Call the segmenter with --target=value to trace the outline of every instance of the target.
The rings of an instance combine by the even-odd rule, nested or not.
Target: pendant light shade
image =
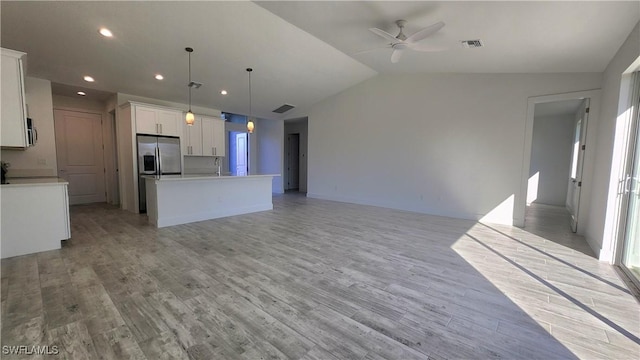
[[[253,133],[254,127],[254,123],[250,118],[249,121],[247,123],[247,129],[249,133]]]
[[[189,47],[188,47],[184,49],[188,52],[189,60],[189,85],[188,83],[189,91],[189,109],[187,113],[186,114],[185,121],[187,125],[191,126],[194,124],[195,120],[194,114],[191,110],[191,91],[193,82],[191,80],[191,53],[193,52],[193,48]]]
[[[195,122],[195,118],[193,112],[192,113],[190,109],[186,114],[185,120],[187,125],[191,126]]]
[[[252,101],[251,92],[251,72],[254,70],[251,68],[247,68],[246,71],[248,72],[249,84],[249,116],[246,118],[248,119],[247,124],[247,130],[249,134],[253,133],[255,126],[253,121],[251,117],[252,113],[252,104],[251,99]]]

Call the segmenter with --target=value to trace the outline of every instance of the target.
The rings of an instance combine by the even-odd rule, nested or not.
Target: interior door
[[[299,134],[291,134],[287,136],[288,148],[288,162],[287,166],[288,176],[288,189],[299,189]]]
[[[571,215],[571,228],[573,232],[577,232],[580,198],[582,183],[584,156],[586,145],[586,131],[588,119],[589,105],[589,100],[586,98],[582,108],[582,115],[578,120],[575,127],[571,166],[571,174],[567,201],[568,209]]]
[[[236,151],[236,175],[243,176],[247,175],[247,133],[238,133],[235,135]]]
[[[70,205],[100,202],[106,201],[105,184],[105,170],[103,160],[103,151],[101,115],[64,110],[54,110],[54,121],[58,170],[58,176],[65,179],[69,182],[68,190],[69,196]]]

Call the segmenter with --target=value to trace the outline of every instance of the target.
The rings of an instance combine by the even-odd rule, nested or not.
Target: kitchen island
[[[258,175],[234,176],[200,175],[172,175],[159,177],[151,176],[144,176],[146,184],[147,215],[150,223],[159,228],[176,225],[218,218],[262,211],[272,210],[272,178],[279,174],[260,174]]]
[[[15,178],[9,179],[9,183],[0,185],[1,206],[0,257],[5,258],[52,250],[61,248],[61,240],[70,239],[70,221],[69,214],[68,181],[50,176],[49,178]]]

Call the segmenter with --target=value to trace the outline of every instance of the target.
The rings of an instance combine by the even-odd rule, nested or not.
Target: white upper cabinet
[[[145,106],[135,104],[135,113],[136,133],[141,134],[145,134],[171,136],[181,136],[181,122],[182,112],[177,110],[170,110]]]
[[[174,111],[160,110],[158,113],[158,122],[160,130],[160,135],[175,136],[180,136],[181,123],[184,123],[183,117],[181,111]]]
[[[195,122],[192,126],[184,125],[184,132],[183,151],[184,155],[201,156],[225,156],[225,139],[224,120],[215,117],[203,116],[197,115]]]
[[[183,154],[186,155],[200,156],[203,155],[202,148],[202,121],[198,117],[192,126],[188,125],[184,122],[183,129],[184,136],[183,139]]]
[[[204,155],[224,157],[226,152],[225,139],[225,133],[224,120],[213,117],[202,117],[202,146],[203,150],[202,151]]]
[[[136,133],[147,134],[157,134],[159,128],[157,124],[156,117],[157,113],[156,109],[143,107],[141,106],[135,106],[135,115]]]
[[[27,134],[25,93],[24,86],[24,77],[23,60],[27,54],[20,52],[2,48],[1,51],[1,114],[0,123],[1,131],[0,146],[4,147],[19,148],[24,148],[28,147]]]

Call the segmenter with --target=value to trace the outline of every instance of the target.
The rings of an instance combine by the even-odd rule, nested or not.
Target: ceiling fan
[[[391,63],[397,63],[400,59],[403,52],[407,49],[424,52],[432,52],[446,50],[443,48],[435,47],[425,44],[421,44],[420,41],[434,34],[444,27],[445,23],[441,21],[420,30],[407,37],[403,32],[403,29],[407,22],[406,20],[398,20],[395,22],[399,29],[399,34],[394,36],[378,28],[369,28],[370,31],[390,42],[388,46],[384,47],[393,49],[391,56]],[[368,52],[372,50],[364,50]]]

